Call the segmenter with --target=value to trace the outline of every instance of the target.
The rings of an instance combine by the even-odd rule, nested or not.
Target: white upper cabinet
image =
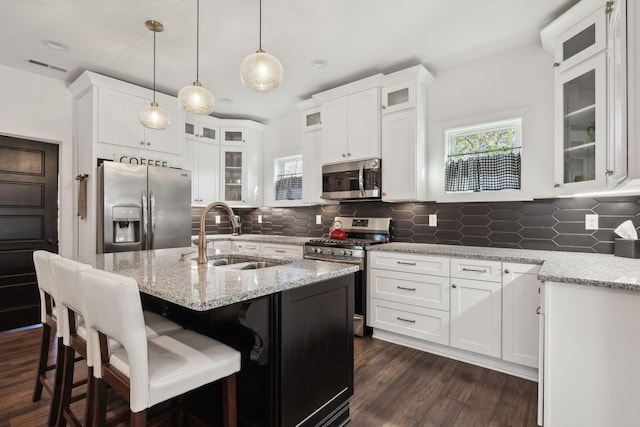
[[[322,130],[321,134],[322,146],[322,164],[345,162],[380,157],[380,132],[379,87],[382,75],[376,75],[371,77],[320,93],[312,96],[321,104],[320,114]]]
[[[382,201],[413,201],[428,200],[427,171],[427,113],[427,87],[433,80],[433,76],[422,66],[416,66],[386,76],[381,91],[382,102],[381,109],[381,155],[383,168],[382,181]],[[387,172],[393,167],[393,173]]]
[[[229,120],[225,120],[220,127],[221,138],[219,168],[220,191],[219,198],[233,207],[258,207],[263,205],[263,184],[262,180],[263,164],[262,132],[265,125],[245,120],[238,121],[237,126],[229,126]]]
[[[139,121],[139,111],[151,102],[151,99],[100,86],[98,98],[98,142],[140,149],[151,150],[175,154],[182,154],[181,136],[179,131],[183,118],[182,113],[175,99],[161,94],[156,94],[156,98],[160,106],[169,112],[171,119],[169,127],[163,130],[146,129]]]
[[[188,139],[185,142],[185,159],[183,168],[191,170],[192,184],[192,205],[205,205],[219,199],[219,145],[210,143]]]
[[[544,48],[554,56],[555,78],[555,189],[558,194],[568,194],[612,188],[627,177],[627,133],[626,108],[627,100],[626,77],[627,70],[626,31],[626,1],[609,2],[590,0],[583,0],[541,31],[541,37]]]
[[[185,114],[184,129],[185,139],[214,143],[219,143],[219,123],[217,118],[209,116],[198,116],[190,114]]]
[[[221,126],[220,130],[221,138],[221,144],[230,145],[241,146],[246,145],[251,143],[251,134],[249,130],[239,127]]]

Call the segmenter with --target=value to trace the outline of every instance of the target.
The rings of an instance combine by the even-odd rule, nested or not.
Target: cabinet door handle
[[[342,156],[343,158],[347,156],[346,155],[345,153],[342,153]]]
[[[149,142],[147,142],[146,145],[149,146],[152,144]]]
[[[560,186],[560,184],[556,183],[554,184],[554,188],[559,188]]]
[[[510,271],[508,268],[503,271],[507,274],[511,273],[510,272]]]
[[[382,105],[381,108],[383,110],[387,108],[385,105]]]
[[[539,305],[536,310],[536,314],[539,315],[541,314],[541,308]]]
[[[402,287],[404,286],[397,285],[397,288],[402,290],[415,291],[416,291],[416,288]]]
[[[145,144],[144,141],[140,141],[140,145],[144,145]]]
[[[553,64],[553,68],[554,67],[556,68],[560,66],[560,63],[556,62]]]
[[[614,171],[612,170],[608,170],[610,169],[606,170],[605,174],[606,176],[610,176],[614,175]]]
[[[415,266],[416,264],[416,262],[411,262],[397,261],[397,264],[402,265]]]
[[[352,154],[351,153],[347,153],[347,155],[349,158]]]
[[[454,284],[452,284],[452,288],[455,288],[453,289],[457,288],[457,286],[454,282]]]
[[[397,320],[409,323],[415,323],[416,321],[417,320],[407,319],[403,318],[398,316],[397,319]]]
[[[463,271],[470,272],[485,273],[488,271],[485,269],[476,269],[463,267],[462,270]]]

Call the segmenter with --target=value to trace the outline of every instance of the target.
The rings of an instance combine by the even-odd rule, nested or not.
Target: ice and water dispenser
[[[141,220],[141,208],[138,206],[113,206],[112,209],[113,231],[113,243],[131,243],[140,242]]]

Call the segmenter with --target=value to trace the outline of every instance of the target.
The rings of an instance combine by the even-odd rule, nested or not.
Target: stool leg
[[[65,348],[62,337],[58,337],[57,340],[56,365],[55,372],[55,377],[53,389],[53,394],[50,409],[48,424],[50,426],[57,425],[60,409],[62,394],[62,390],[64,375],[64,366]]]
[[[237,415],[236,392],[236,374],[233,374],[222,380],[223,416],[223,426],[228,427],[237,427]]]
[[[40,401],[43,388],[43,379],[46,373],[48,362],[49,349],[51,333],[51,327],[46,323],[42,323],[42,329],[41,344],[39,361],[35,386],[32,402]]]
[[[146,427],[147,423],[147,414],[146,410],[142,410],[142,411],[134,413],[135,412],[131,412],[130,421],[130,423],[131,427]]]
[[[75,351],[69,346],[64,346],[64,366],[63,373],[61,399],[57,425],[58,426],[64,427],[66,424],[65,412],[69,411],[71,402],[75,361]]]
[[[93,415],[95,403],[94,403],[96,391],[95,393],[96,382],[93,373],[93,368],[89,366],[88,370],[86,398],[85,415],[85,426],[89,427],[93,425]]]
[[[94,378],[93,409],[93,425],[97,427],[102,427],[106,424],[107,401],[107,384],[100,378]]]

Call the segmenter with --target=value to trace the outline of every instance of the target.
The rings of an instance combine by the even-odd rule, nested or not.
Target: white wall
[[[553,196],[553,145],[554,141],[553,126],[553,93],[554,75],[551,56],[544,52],[538,42],[474,61],[434,72],[435,78],[429,90],[428,121],[429,131],[428,169],[430,173],[430,199],[446,201],[464,201],[485,200],[493,195],[484,193],[444,195],[444,129],[509,118],[523,113],[523,136],[522,193],[513,195],[515,199],[525,199]]]
[[[0,65],[0,134],[59,144],[59,161],[60,194],[61,200],[59,214],[60,226],[59,247],[60,255],[73,257],[75,244],[74,239],[75,207],[73,197],[75,181],[73,174],[72,103],[71,95],[67,90],[64,82]]]
[[[280,204],[275,202],[275,189],[273,183],[274,161],[275,158],[301,154],[303,149],[302,142],[302,138],[301,111],[294,106],[286,112],[286,113],[274,120],[269,121],[265,129],[263,137],[264,145],[264,206],[275,206]]]

